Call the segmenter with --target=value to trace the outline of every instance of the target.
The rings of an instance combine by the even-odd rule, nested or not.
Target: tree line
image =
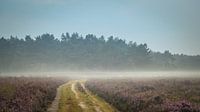
[[[21,71],[27,71],[31,70],[36,71],[42,71],[49,70],[47,71],[80,70],[138,70],[198,70],[200,67],[200,55],[191,56],[180,54],[172,54],[167,49],[164,53],[158,52],[154,52],[148,48],[147,44],[138,44],[135,42],[123,40],[119,38],[115,38],[112,36],[105,38],[104,36],[98,37],[92,34],[89,34],[84,37],[76,33],[71,34],[67,33],[61,35],[61,39],[55,38],[54,35],[46,33],[41,35],[34,38],[28,35],[24,38],[21,39],[17,37],[3,38],[5,37],[0,38],[0,72]]]

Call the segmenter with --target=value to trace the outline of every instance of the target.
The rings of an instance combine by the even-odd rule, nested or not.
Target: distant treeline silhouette
[[[102,36],[97,38],[94,34],[89,34],[83,37],[77,33],[70,34],[66,33],[61,35],[61,39],[56,38],[51,34],[43,34],[33,39],[29,35],[22,39],[17,38],[12,36],[7,39],[3,37],[0,40],[0,72],[21,71],[27,71],[31,70],[36,71],[45,71],[80,70],[196,70],[200,69],[200,56],[191,56],[180,54],[171,54],[167,49],[164,53],[151,51],[147,46],[147,44],[138,44],[135,42],[127,42],[124,40],[111,36],[106,39]]]

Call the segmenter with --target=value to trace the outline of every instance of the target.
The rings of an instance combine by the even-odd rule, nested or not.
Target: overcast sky
[[[60,38],[61,33],[68,32],[70,33],[77,32],[83,35],[90,33],[94,34],[98,36],[103,35],[107,37],[112,35],[130,41],[135,41],[139,43],[147,43],[150,48],[155,51],[160,51],[169,50],[173,53],[181,53],[194,55],[200,53],[200,0],[0,0],[0,36],[3,36],[7,38],[11,35],[23,38],[28,34],[33,37],[45,33],[52,33],[58,38]]]

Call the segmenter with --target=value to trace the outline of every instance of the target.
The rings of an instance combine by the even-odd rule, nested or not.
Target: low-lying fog
[[[28,73],[1,73],[0,77],[1,76],[14,76],[18,77],[22,76],[29,77],[62,77],[79,78],[99,78],[130,78],[128,77],[135,78],[166,78],[170,77],[185,78],[193,78],[197,77],[200,78],[200,71],[149,71],[131,72],[113,72],[115,71],[109,72],[99,72],[93,71],[85,72],[87,71],[81,72],[82,71],[78,71],[74,72],[52,72]]]

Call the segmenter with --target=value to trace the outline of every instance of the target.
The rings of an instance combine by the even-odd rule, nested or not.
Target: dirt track
[[[50,108],[48,108],[47,112],[57,112],[60,98],[60,91],[61,87],[58,87],[57,89],[57,93],[55,98],[53,102],[52,103]]]
[[[71,81],[63,85],[58,88],[57,95],[51,106],[48,110],[48,112],[117,112],[117,110],[111,106],[102,99],[97,96],[93,95],[85,86],[85,81],[81,80],[73,80],[75,81]],[[82,91],[78,90],[80,89],[78,88],[82,88]],[[79,87],[78,86],[79,84]]]

